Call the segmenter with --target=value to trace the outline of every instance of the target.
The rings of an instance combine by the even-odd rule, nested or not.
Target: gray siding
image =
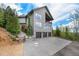
[[[47,33],[52,31],[52,24],[49,22],[45,22],[45,14],[46,12],[49,16],[48,10],[47,12],[46,8],[42,8],[34,10],[32,14],[28,14],[30,19],[30,24],[32,25],[33,31],[33,37],[36,37],[36,32],[41,32],[42,34],[41,35],[43,36],[43,32],[47,32]],[[27,22],[29,20],[27,16]]]
[[[50,32],[51,30],[52,29],[50,24],[48,23],[50,22],[45,22],[45,11],[47,14],[47,12],[45,8],[40,8],[42,9],[36,10],[34,12],[34,31],[41,32],[45,32],[43,31],[47,32],[46,31]],[[36,18],[36,14],[38,14],[38,16]]]

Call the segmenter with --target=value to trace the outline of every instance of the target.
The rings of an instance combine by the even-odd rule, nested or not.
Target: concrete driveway
[[[26,40],[26,42],[24,44],[24,48],[23,55],[26,56],[49,56],[53,55],[57,52],[65,47],[71,43],[72,42],[64,39],[53,37],[50,38],[46,38],[38,39],[30,39]]]
[[[52,56],[79,56],[79,42],[75,41],[71,41],[73,42],[67,46],[59,51],[55,54]]]

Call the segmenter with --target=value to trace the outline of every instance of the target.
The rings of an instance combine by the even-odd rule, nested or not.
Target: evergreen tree
[[[4,9],[0,8],[0,26],[3,27],[4,19],[3,21],[4,14],[3,10]]]
[[[56,29],[56,36],[60,36],[60,31],[58,27]]]
[[[8,6],[5,11],[5,15],[4,16],[5,22],[3,23],[7,26],[5,26],[7,30],[13,34],[13,35],[17,35],[20,31],[20,29],[18,19],[15,13],[15,10],[13,10]]]
[[[33,33],[31,24],[30,19],[29,17],[28,20],[29,18],[28,23],[28,27],[26,33],[28,36],[31,36]]]
[[[68,33],[69,31],[67,26],[66,29],[65,34],[66,38],[69,37]]]

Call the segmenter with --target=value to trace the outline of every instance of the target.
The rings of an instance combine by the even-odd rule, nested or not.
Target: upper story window
[[[35,16],[36,21],[37,20],[41,20],[42,16],[40,14],[36,13]]]

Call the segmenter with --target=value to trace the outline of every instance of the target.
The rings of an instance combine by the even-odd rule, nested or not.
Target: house
[[[32,28],[32,32],[33,30],[32,35],[33,33],[32,37],[34,38],[38,38],[51,37],[52,35],[52,24],[53,16],[52,18],[51,14],[48,9],[47,6],[42,6],[44,7],[37,8],[30,11],[25,17],[25,18],[22,19],[25,19],[26,18],[26,25],[28,26],[30,24]]]
[[[19,20],[20,28],[21,30],[25,30],[27,26],[26,24],[26,20],[25,16],[21,15],[22,16],[18,16]]]

